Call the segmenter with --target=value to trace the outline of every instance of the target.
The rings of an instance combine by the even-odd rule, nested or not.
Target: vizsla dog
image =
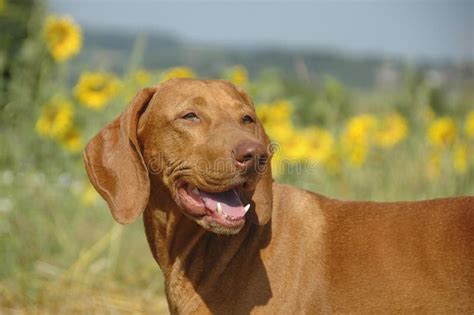
[[[99,132],[89,143],[84,154],[86,169],[92,183],[108,204],[115,219],[122,224],[130,223],[143,212],[147,238],[154,257],[163,271],[170,311],[174,314],[250,314],[330,314],[334,313],[373,314],[387,313],[474,314],[474,197],[462,197],[413,202],[362,202],[342,201],[273,182],[269,165],[271,157],[270,142],[256,115],[251,99],[243,91],[224,81],[207,81],[188,79],[174,79],[157,86],[140,91],[123,114]]]

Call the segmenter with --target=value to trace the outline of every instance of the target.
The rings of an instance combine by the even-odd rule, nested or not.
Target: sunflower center
[[[68,30],[65,26],[61,25],[59,25],[54,28],[53,28],[49,34],[49,37],[52,42],[56,44],[63,42],[67,37],[68,35]]]
[[[106,90],[107,84],[106,82],[95,82],[89,86],[89,89],[93,92],[101,92],[105,90]]]
[[[58,114],[58,109],[54,107],[50,106],[46,108],[45,109],[45,116],[48,121],[54,121],[56,118]]]

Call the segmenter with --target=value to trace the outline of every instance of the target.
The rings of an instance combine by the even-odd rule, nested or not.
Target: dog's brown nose
[[[243,142],[236,147],[233,152],[233,156],[236,162],[237,166],[244,168],[247,170],[256,166],[263,162],[264,163],[266,162],[267,156],[265,148],[262,144],[255,142]]]

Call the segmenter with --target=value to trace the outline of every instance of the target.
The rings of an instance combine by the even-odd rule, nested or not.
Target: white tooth
[[[250,208],[251,205],[249,204],[247,204],[244,208],[245,213],[247,213]]]
[[[216,209],[219,214],[223,213],[222,212],[222,208],[220,202],[218,202],[217,205]]]
[[[192,190],[192,192],[198,195],[200,195],[200,192],[199,191],[195,186]]]

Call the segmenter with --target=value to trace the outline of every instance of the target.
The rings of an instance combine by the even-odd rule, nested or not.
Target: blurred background
[[[167,314],[167,308],[160,271],[148,249],[141,220],[123,228],[114,222],[104,201],[99,198],[87,180],[80,153],[87,141],[103,126],[123,111],[129,101],[140,88],[175,77],[218,78],[227,79],[247,90],[254,99],[258,114],[277,148],[272,164],[276,180],[342,199],[407,200],[474,194],[474,1],[380,1],[248,2],[162,2],[139,0],[53,0],[0,0],[0,314]]]

